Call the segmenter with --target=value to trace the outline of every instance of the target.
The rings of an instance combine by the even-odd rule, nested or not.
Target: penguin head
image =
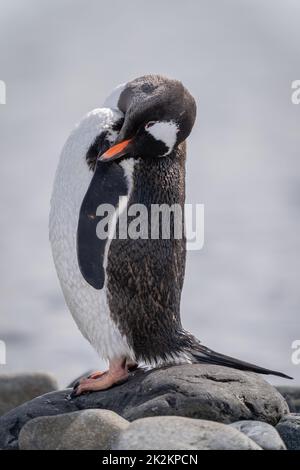
[[[187,138],[191,131],[196,117],[196,105],[194,99],[181,82],[157,75],[147,75],[127,83],[120,95],[118,102],[118,107],[124,114],[123,125],[113,146],[98,157],[100,161],[107,162],[121,158],[162,158],[172,155],[174,149]]]

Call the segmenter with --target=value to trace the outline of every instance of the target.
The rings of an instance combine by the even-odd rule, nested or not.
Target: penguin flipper
[[[289,379],[293,379],[293,378],[283,373],[258,366],[214,351],[204,346],[197,342],[189,351],[193,358],[196,363],[202,363],[211,364],[229,367],[245,371],[249,371],[261,374],[278,376],[284,378]]]

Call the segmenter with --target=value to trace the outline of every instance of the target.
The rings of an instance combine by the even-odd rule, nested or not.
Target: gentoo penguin
[[[56,268],[66,302],[81,332],[101,356],[110,363],[107,372],[97,372],[79,382],[75,390],[75,396],[87,391],[104,390],[127,379],[129,370],[141,363],[156,365],[184,363],[203,363],[216,364],[261,373],[288,377],[281,373],[256,366],[215,352],[202,345],[200,341],[182,327],[180,316],[180,302],[185,270],[186,249],[184,236],[176,238],[171,229],[169,238],[157,237],[116,237],[116,231],[121,215],[135,204],[141,204],[150,211],[152,205],[168,205],[179,204],[182,209],[185,201],[185,176],[186,140],[192,129],[196,115],[196,105],[194,99],[181,82],[156,75],[146,75],[118,87],[106,101],[103,108],[93,110],[85,116],[72,133],[64,146],[56,174],[51,202],[50,223],[50,239]],[[108,222],[107,237],[99,236],[97,231],[102,207],[114,207],[114,212]]]

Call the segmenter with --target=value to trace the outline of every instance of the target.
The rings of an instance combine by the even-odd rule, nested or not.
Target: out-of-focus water
[[[196,98],[198,105],[198,119],[188,144],[187,187],[187,202],[205,203],[205,245],[202,251],[189,253],[182,306],[183,324],[210,347],[260,364],[285,371],[300,381],[300,367],[291,363],[292,341],[300,338],[299,310],[300,306],[300,171],[300,106],[291,104],[291,81],[299,79],[300,5],[296,0],[200,1],[183,2],[179,0],[153,1],[138,0],[109,2],[69,0],[42,2],[35,0],[2,0],[0,23],[0,78],[7,84],[7,104],[0,107],[1,197],[1,303],[0,336],[7,343],[7,366],[0,366],[0,372],[41,369],[54,372],[64,384],[85,370],[104,366],[77,329],[64,303],[53,266],[48,240],[48,211],[53,177],[61,148],[75,122],[89,110],[99,106],[115,85],[146,73],[162,73],[182,80]]]

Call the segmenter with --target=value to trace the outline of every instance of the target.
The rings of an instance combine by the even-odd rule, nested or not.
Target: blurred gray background
[[[300,338],[299,312],[300,308],[300,161],[300,106],[291,104],[291,82],[300,78],[299,58],[300,40],[300,5],[298,0],[229,0],[225,1],[139,0],[120,1],[78,0],[0,0],[0,79],[7,83],[7,105],[0,105],[1,205],[1,293],[0,338],[7,343],[7,366],[0,366],[0,372],[31,370],[46,370],[55,373],[62,385],[88,369],[104,366],[79,332],[64,303],[52,261],[48,238],[48,211],[53,178],[61,149],[74,124],[88,111],[101,105],[104,99],[117,84],[147,73],[162,73],[182,80],[198,102],[198,118],[188,146],[187,183],[187,202],[205,204],[205,245],[202,251],[189,253],[182,306],[183,324],[210,347],[268,367],[276,368],[294,376],[300,383],[300,367],[291,363],[291,341]],[[278,379],[269,379],[276,383],[287,383]]]

